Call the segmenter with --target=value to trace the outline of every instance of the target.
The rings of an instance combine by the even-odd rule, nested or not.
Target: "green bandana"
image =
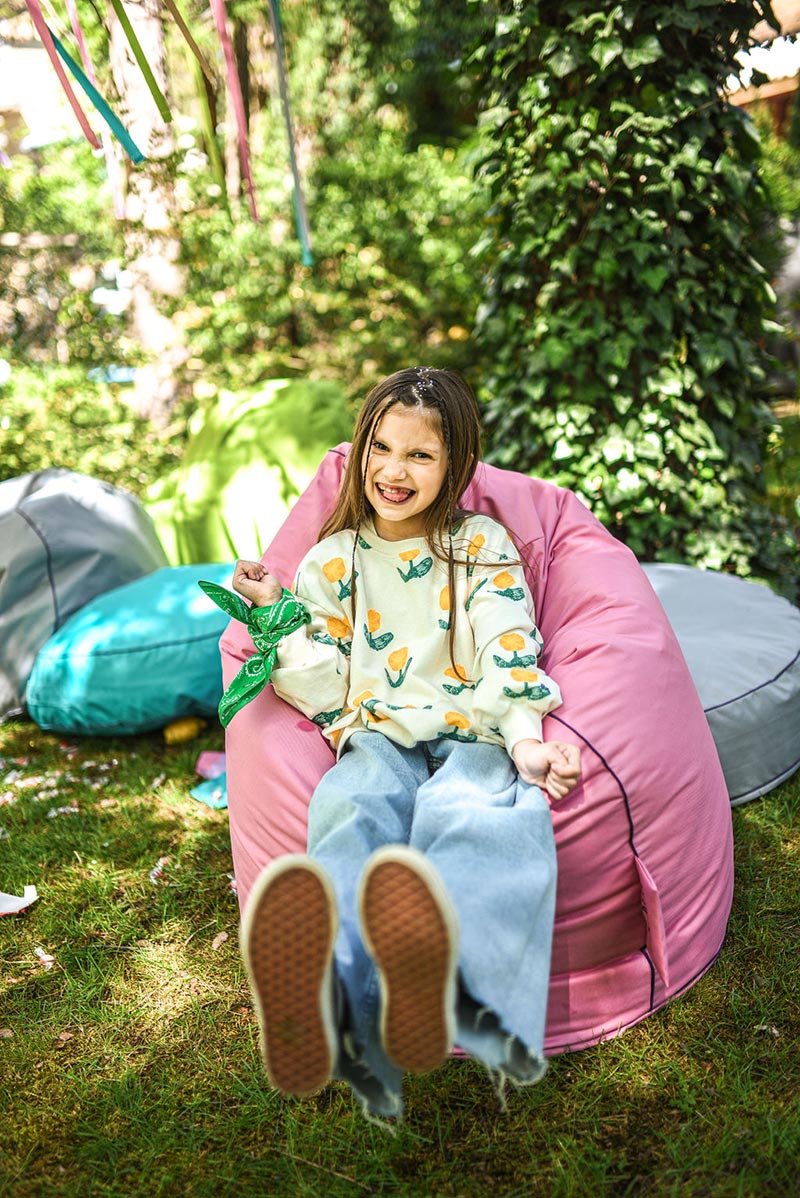
[[[236,594],[213,582],[199,581],[198,585],[223,611],[247,625],[257,652],[248,658],[225,692],[219,704],[219,719],[225,728],[235,714],[262,691],[269,680],[276,661],[278,645],[283,638],[310,621],[310,615],[299,601],[286,588],[276,603],[263,607],[250,607]]]

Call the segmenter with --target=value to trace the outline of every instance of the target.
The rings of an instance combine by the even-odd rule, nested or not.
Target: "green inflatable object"
[[[149,489],[145,503],[171,565],[229,561],[234,558],[258,559],[282,524],[290,507],[314,476],[321,459],[331,446],[350,438],[353,418],[342,390],[333,382],[284,378],[266,383],[254,394],[222,393],[211,408],[201,414],[197,427],[193,428],[181,465]]]

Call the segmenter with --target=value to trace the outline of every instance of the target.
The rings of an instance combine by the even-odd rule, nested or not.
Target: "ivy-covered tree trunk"
[[[602,520],[643,559],[688,562],[745,573],[791,574],[789,533],[772,525],[762,504],[762,449],[771,418],[766,403],[766,338],[775,300],[756,248],[766,220],[764,192],[758,176],[759,142],[750,119],[724,99],[724,86],[758,19],[772,17],[770,5],[735,0],[681,0],[677,3],[600,0],[492,0],[497,16],[494,39],[477,53],[486,67],[488,86],[483,122],[486,148],[480,169],[490,179],[494,202],[483,246],[490,266],[476,330],[487,359],[484,394],[490,458],[499,464],[547,476],[575,490]]]

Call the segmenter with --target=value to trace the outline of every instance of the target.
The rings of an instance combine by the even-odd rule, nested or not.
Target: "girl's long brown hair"
[[[480,458],[480,415],[474,393],[466,381],[456,372],[424,367],[400,370],[379,382],[368,395],[357,418],[352,443],[335,508],[320,531],[319,540],[347,529],[354,530],[351,603],[352,619],[355,624],[355,558],[359,532],[365,516],[373,511],[365,495],[367,460],[378,423],[386,412],[397,405],[417,410],[431,420],[442,438],[447,453],[447,472],[439,494],[423,515],[425,536],[432,553],[447,564],[450,606],[449,621],[449,655],[454,669],[456,566],[452,537],[454,525],[469,512],[458,507],[458,501],[471,481]]]

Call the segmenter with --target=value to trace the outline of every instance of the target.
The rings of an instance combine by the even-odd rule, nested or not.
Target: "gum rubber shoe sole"
[[[275,1088],[287,1094],[301,1096],[313,1093],[329,1082],[335,1058],[336,1032],[332,1007],[332,962],[337,920],[332,889],[323,871],[306,857],[292,855],[278,859],[261,874],[252,891],[243,916],[240,943],[261,1030],[260,1047],[268,1078]]]
[[[457,922],[449,899],[437,875],[421,855],[412,850],[390,846],[374,854],[365,870],[359,901],[364,940],[379,969],[382,996],[381,1029],[385,1053],[397,1067],[417,1074],[429,1071],[440,1065],[451,1049],[454,1036],[453,1016],[455,993]]]

